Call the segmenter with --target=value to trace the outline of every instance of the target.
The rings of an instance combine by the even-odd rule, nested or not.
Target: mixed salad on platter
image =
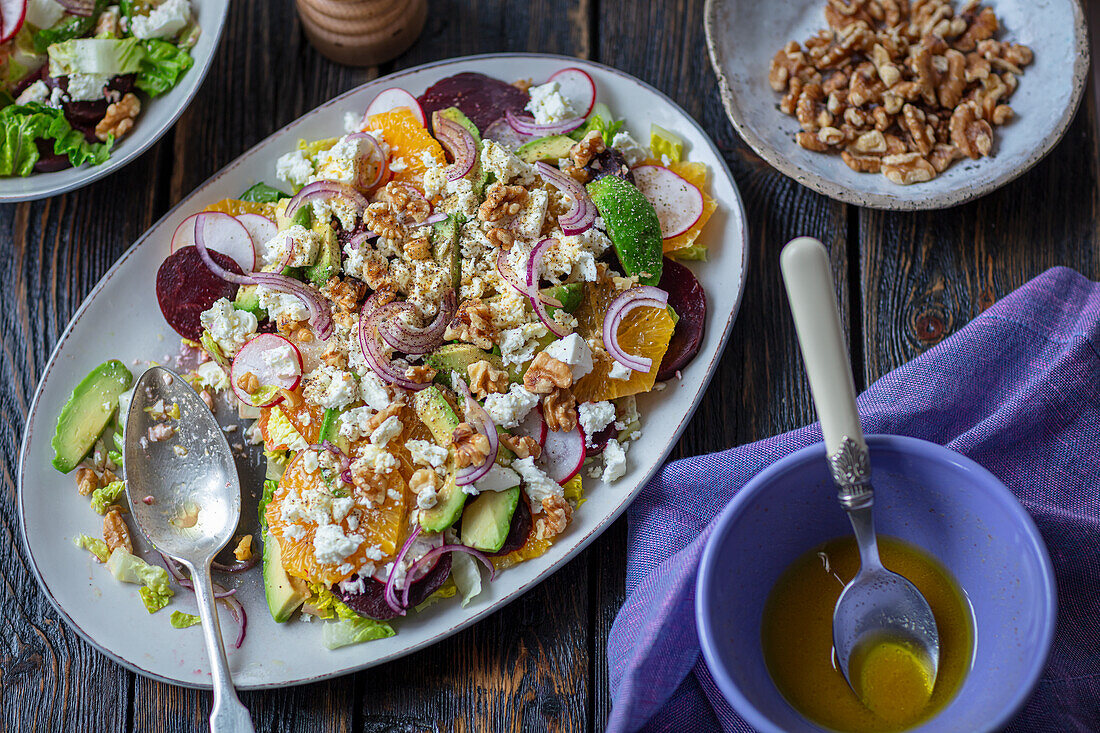
[[[130,132],[142,110],[143,100],[168,92],[194,63],[189,51],[201,33],[189,0],[119,0],[115,5],[103,0],[0,0],[0,176],[22,176],[105,162],[115,143]]]
[[[244,571],[260,562],[270,612],[275,621],[325,619],[322,640],[330,648],[395,634],[391,620],[455,594],[467,604],[497,572],[540,556],[566,531],[585,500],[585,479],[613,483],[626,473],[628,448],[644,429],[635,398],[676,379],[700,348],[707,303],[697,279],[680,260],[706,260],[707,242],[699,236],[717,206],[706,190],[707,166],[687,160],[679,136],[652,124],[647,146],[597,98],[594,80],[583,70],[566,67],[538,86],[466,72],[441,80],[418,97],[395,87],[376,96],[363,114],[347,113],[344,136],[301,142],[274,162],[274,179],[190,215],[177,228],[155,281],[163,317],[184,339],[180,370],[211,409],[230,407],[252,421],[244,437],[266,455],[267,475],[259,505],[260,537],[241,536],[224,571]],[[150,613],[169,603],[173,580],[186,589],[190,583],[177,566],[138,558],[128,534],[119,451],[133,377],[125,365],[113,360],[98,367],[76,389],[57,422],[55,467],[77,473],[78,489],[105,518],[103,537],[77,537],[120,580],[136,583]],[[181,418],[177,404],[150,407],[158,425],[133,441],[170,440]],[[220,595],[243,623],[244,607],[224,588]],[[173,625],[193,623],[195,617],[176,611]]]

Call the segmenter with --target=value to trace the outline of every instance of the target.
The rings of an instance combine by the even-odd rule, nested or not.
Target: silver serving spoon
[[[213,733],[253,733],[254,729],[248,712],[235,693],[222,640],[211,580],[211,561],[233,536],[241,514],[241,494],[237,469],[227,441],[212,413],[185,381],[167,368],[153,367],[144,372],[135,387],[126,422],[124,463],[127,495],[131,511],[140,530],[158,550],[188,567],[196,594],[213,681],[213,704],[210,716],[210,728]],[[158,420],[145,410],[161,401],[168,407],[179,405],[179,420]],[[163,440],[150,440],[149,431],[165,424],[176,429]]]
[[[807,236],[793,239],[781,252],[781,267],[813,397],[822,428],[829,466],[838,489],[838,497],[852,524],[859,549],[861,565],[857,576],[844,588],[836,604],[833,619],[833,645],[843,674],[856,693],[863,696],[850,677],[851,658],[878,641],[889,639],[906,643],[919,652],[934,685],[939,659],[939,639],[936,623],[927,601],[909,580],[884,568],[879,557],[872,513],[873,501],[868,452],[855,402],[855,389],[835,299],[835,288],[826,251],[821,242]]]

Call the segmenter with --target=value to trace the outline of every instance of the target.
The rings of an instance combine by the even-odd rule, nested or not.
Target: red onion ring
[[[411,355],[422,355],[430,352],[442,343],[444,334],[457,309],[457,298],[453,289],[448,288],[439,306],[436,318],[427,326],[420,328],[410,326],[400,319],[399,313],[414,307],[407,301],[400,303],[392,303],[378,310],[389,309],[385,314],[379,314],[379,334],[387,344],[396,350]]]
[[[257,565],[259,561],[259,556],[253,555],[251,559],[246,561],[237,562],[231,565],[227,565],[216,561],[212,562],[212,568],[219,571],[229,573],[237,573],[245,571]]]
[[[648,372],[652,366],[652,359],[629,354],[620,347],[617,337],[618,331],[624,317],[631,311],[638,307],[667,307],[668,292],[652,286],[636,286],[619,295],[610,305],[603,321],[602,335],[605,348],[614,359],[635,371]]]
[[[538,286],[541,268],[542,257],[548,247],[558,242],[555,238],[549,237],[539,241],[533,248],[528,260],[526,281],[528,297],[541,322],[553,333],[560,338],[568,335],[569,331],[563,325],[558,323],[550,316],[540,295]]]
[[[384,587],[384,599],[390,608],[400,615],[406,615],[408,589],[411,584],[410,580],[411,572],[406,573],[404,604],[400,606],[397,601],[394,587],[398,569],[411,546],[422,530],[418,523],[400,549],[395,559],[390,573]]]
[[[360,168],[356,183],[359,188],[368,190],[378,185],[384,175],[385,165],[385,155],[378,141],[369,132],[361,131],[348,134],[346,139],[364,140],[369,143],[370,150],[359,157],[359,164]],[[375,162],[373,176],[368,178],[364,176],[362,168],[363,164],[371,162],[373,158]]]
[[[323,180],[314,182],[305,186],[289,201],[284,214],[288,219],[292,219],[301,206],[315,200],[323,200],[334,197],[342,197],[355,207],[357,213],[361,213],[367,206],[369,202],[362,194],[353,187],[339,182]]]
[[[235,648],[239,649],[243,643],[247,626],[247,615],[243,606],[235,596],[236,589],[228,590],[216,583],[212,583],[215,599],[223,601],[240,627],[235,642]],[[194,586],[190,579],[184,575],[182,569],[177,565],[175,560],[158,551],[170,575],[176,580],[179,585],[190,592],[194,592]]]
[[[442,554],[449,552],[462,552],[473,556],[485,565],[490,573],[490,582],[495,578],[495,567],[487,555],[473,548],[459,544],[454,545],[445,545],[432,549],[414,563],[407,572],[407,576],[412,576],[419,568],[423,564],[433,561]],[[407,608],[410,587],[411,583],[406,583],[402,596],[402,605]]]
[[[499,249],[497,257],[497,269],[498,273],[502,279],[520,294],[529,297],[531,295],[525,285],[521,283],[518,277],[507,261],[508,251]],[[562,307],[562,303],[557,299],[543,293],[539,290],[539,297],[546,305],[558,308]]]
[[[535,165],[536,169],[543,178],[571,200],[571,208],[565,213],[557,218],[564,234],[573,235],[581,233],[591,227],[595,220],[597,211],[587,192],[581,184],[558,169],[542,161],[537,161]]]
[[[428,216],[421,224],[421,226],[431,225],[437,223],[445,221],[450,216],[447,214],[442,212],[438,212]]]
[[[451,155],[454,162],[447,170],[446,175],[448,179],[452,181],[460,179],[466,175],[473,167],[477,157],[477,149],[476,142],[470,133],[460,124],[442,115],[437,111],[432,114],[432,124],[436,139]]]
[[[489,442],[489,452],[484,461],[476,466],[467,466],[457,471],[455,483],[459,486],[464,486],[472,484],[487,474],[495,463],[499,448],[499,439],[495,423],[485,410],[473,397],[463,379],[455,373],[452,377],[452,383],[465,398],[465,419],[476,427],[485,435]]]
[[[577,117],[549,124],[539,124],[535,122],[534,118],[525,116],[521,117],[514,114],[511,110],[507,110],[504,115],[508,123],[515,131],[526,135],[539,136],[564,135],[580,127],[585,121],[583,117]]]
[[[91,17],[94,11],[94,0],[56,0],[65,10],[73,15],[84,17]]]
[[[373,232],[368,230],[364,230],[351,236],[345,246],[352,249],[356,249],[370,238],[379,236]]]
[[[391,384],[412,390],[418,390],[426,388],[431,383],[420,383],[409,379],[402,373],[397,372],[390,361],[382,352],[378,343],[378,317],[381,311],[379,303],[380,295],[376,292],[363,303],[359,324],[359,340],[361,351],[370,368],[381,378]]]
[[[248,285],[255,284],[255,279],[249,276],[239,275],[227,270],[216,263],[210,254],[206,245],[204,233],[205,223],[209,215],[208,213],[200,213],[195,219],[195,245],[203,262],[212,273],[224,280],[240,285]]]
[[[309,321],[316,335],[323,341],[327,341],[332,335],[333,325],[329,305],[313,287],[294,278],[277,273],[261,273],[254,273],[253,282],[275,292],[293,295],[305,303],[310,313]]]

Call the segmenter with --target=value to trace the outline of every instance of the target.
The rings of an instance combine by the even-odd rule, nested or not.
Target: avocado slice
[[[540,161],[544,161],[556,165],[559,159],[569,157],[570,151],[576,141],[564,135],[554,135],[527,142],[514,151],[516,156],[530,164]]]
[[[265,595],[272,618],[279,623],[287,622],[296,610],[304,603],[308,596],[308,592],[303,583],[297,582],[287,574],[281,560],[281,550],[278,540],[267,531],[263,536],[263,544],[262,565]]]
[[[563,310],[569,313],[573,313],[579,306],[582,300],[584,292],[584,284],[579,283],[567,283],[546,288],[541,289],[540,292],[561,302]],[[550,316],[558,309],[552,306],[547,306],[547,311]]]
[[[468,377],[468,369],[469,365],[485,360],[498,369],[503,369],[503,363],[500,356],[483,350],[471,344],[461,343],[453,343],[440,346],[430,354],[424,357],[424,363],[434,368],[438,371],[436,379],[445,385],[451,385],[451,372],[456,373],[464,379]]]
[[[462,514],[467,497],[460,487],[456,485],[453,470],[448,476],[443,486],[437,493],[437,503],[429,509],[424,509],[419,512],[419,523],[424,530],[431,532],[443,532],[452,526]]]
[[[461,250],[459,244],[460,229],[465,222],[465,217],[460,214],[450,214],[447,219],[432,225],[431,242],[433,256],[436,262],[449,268],[451,275],[452,286],[457,290],[461,287]]]
[[[416,392],[413,398],[413,407],[419,418],[428,428],[439,445],[446,446],[450,445],[454,431],[460,420],[438,386],[430,386]]]
[[[465,509],[462,516],[461,540],[462,544],[485,552],[497,552],[502,548],[509,533],[512,518],[520,499],[520,486],[503,491],[485,491],[475,497]]]
[[[334,228],[327,224],[323,224],[318,228],[321,238],[318,256],[314,264],[305,268],[305,273],[308,280],[318,287],[322,287],[328,280],[339,272],[340,264],[340,249]]]
[[[260,306],[257,291],[258,285],[250,285],[246,284],[240,286],[234,300],[233,304],[236,309],[249,312],[261,320],[266,317],[266,311]]]
[[[51,443],[55,453],[52,463],[57,470],[66,473],[74,469],[93,447],[117,410],[119,396],[131,387],[133,380],[131,372],[118,360],[110,360],[94,368],[75,388],[58,416],[55,434]]]
[[[643,285],[655,285],[659,282],[663,265],[662,237],[659,219],[652,205],[633,184],[617,176],[607,175],[586,185],[588,192],[607,228],[608,233],[626,275],[636,275]]]

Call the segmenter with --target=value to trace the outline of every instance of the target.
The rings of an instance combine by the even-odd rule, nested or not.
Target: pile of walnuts
[[[880,172],[897,185],[930,181],[961,157],[977,158],[991,154],[993,143],[992,126],[1007,123],[1014,114],[1007,101],[1017,87],[1017,78],[1034,57],[1028,46],[994,40],[1000,24],[992,9],[970,0],[957,15],[950,0],[828,0],[824,14],[829,27],[807,40],[803,46],[791,40],[772,60],[768,79],[774,91],[783,93],[780,110],[797,118],[803,130],[795,136],[800,147],[819,152],[839,152],[847,165],[859,172]]]

